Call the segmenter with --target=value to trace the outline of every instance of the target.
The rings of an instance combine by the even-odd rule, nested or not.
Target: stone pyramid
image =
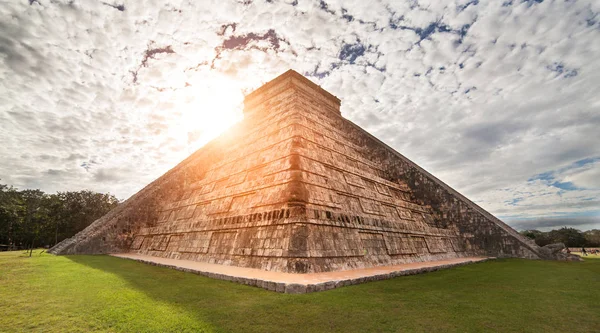
[[[50,251],[56,254],[69,254],[131,252],[155,256],[294,273],[313,273],[473,256],[541,258],[544,252],[532,242],[436,178],[341,115],[340,100],[291,69],[245,97],[244,120],[202,148],[75,236],[60,243]]]

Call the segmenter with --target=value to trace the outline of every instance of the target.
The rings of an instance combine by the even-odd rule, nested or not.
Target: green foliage
[[[596,229],[592,229],[594,230],[589,230],[583,233],[584,236],[586,241],[586,246],[591,247],[600,247],[600,230]]]
[[[527,230],[519,232],[523,235],[535,241],[537,245],[542,246],[555,243],[563,243],[568,247],[600,247],[600,230],[590,230],[585,232],[572,228],[563,227],[563,228],[556,230],[552,230],[548,232],[545,232],[537,230]]]
[[[11,186],[0,184],[0,244],[10,246],[14,248],[28,248],[34,246],[51,246],[64,239],[72,236],[118,205],[118,199],[112,195],[93,192],[87,190],[75,192],[59,192],[55,194],[47,194],[39,190],[25,190],[19,191]]]
[[[585,238],[582,232],[576,229],[564,227],[558,230],[554,230],[550,231],[550,235],[549,236],[552,240],[563,243],[569,247],[577,247],[586,246],[585,242]]]
[[[524,236],[531,239],[535,240],[536,238],[541,232],[536,230],[527,230],[519,232]]]
[[[0,244],[7,245],[12,244],[16,235],[22,234],[23,224],[22,222],[25,215],[25,207],[20,193],[15,189],[6,185],[0,184]]]
[[[30,258],[22,256],[22,252],[3,252],[0,257],[0,332],[315,332],[597,332],[600,325],[600,287],[600,259],[587,259],[583,262],[564,262],[510,259],[495,260],[419,275],[403,277],[304,295],[288,295],[107,256],[51,256],[37,252]]]

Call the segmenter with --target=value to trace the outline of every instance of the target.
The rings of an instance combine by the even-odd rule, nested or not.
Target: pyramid
[[[340,100],[295,71],[289,70],[245,97],[244,120],[202,148],[75,236],[56,245],[50,252],[58,254],[134,253],[173,259],[181,259],[291,273],[316,273],[476,256],[544,258],[543,250],[501,221],[341,115]]]

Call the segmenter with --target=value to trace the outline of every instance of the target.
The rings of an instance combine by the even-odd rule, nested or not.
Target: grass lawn
[[[558,262],[512,259],[484,262],[421,275],[402,277],[311,294],[295,295],[282,294],[108,256],[56,256],[39,253],[39,249],[31,259],[20,252],[0,252],[0,332],[208,332],[212,331],[257,332],[470,332],[600,332],[600,256],[588,256],[584,262]]]

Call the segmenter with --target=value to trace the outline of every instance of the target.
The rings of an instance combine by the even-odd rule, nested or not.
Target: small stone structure
[[[531,241],[341,115],[340,100],[301,75],[290,70],[245,97],[245,119],[72,238],[60,243],[49,251],[56,254],[135,253],[173,259],[181,259],[291,273],[316,273],[476,256],[542,259],[554,258],[551,251],[543,251]]]

